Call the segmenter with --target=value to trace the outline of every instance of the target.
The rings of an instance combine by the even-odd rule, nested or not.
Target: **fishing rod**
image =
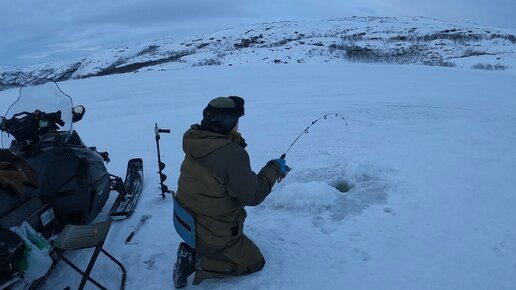
[[[322,119],[327,120],[329,116],[330,117],[340,117],[342,121],[343,119],[345,122],[346,127],[348,125],[347,121],[344,116],[339,113],[331,113],[324,115],[315,120],[311,122],[311,124],[302,131],[295,139],[290,145],[286,151],[281,155],[280,159],[285,159],[286,155],[290,150],[293,146],[300,138],[302,136],[309,133],[309,129],[315,124]]]
[[[290,145],[286,151],[281,155],[280,159],[285,159],[285,158],[287,154],[294,145],[301,137],[301,136],[305,135],[309,133],[309,129],[320,120],[327,120],[329,116],[330,117],[339,117],[344,121],[346,126],[348,125],[347,121],[343,115],[339,113],[330,113],[322,116],[311,122],[311,124],[304,129],[294,140]],[[288,173],[291,169],[291,168],[287,166],[286,171],[278,178],[278,182],[280,182]]]

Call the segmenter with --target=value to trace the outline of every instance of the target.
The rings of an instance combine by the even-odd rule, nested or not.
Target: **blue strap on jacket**
[[[195,220],[193,216],[177,201],[174,196],[174,209],[173,218],[174,226],[176,231],[179,235],[191,248],[196,249],[196,235]]]

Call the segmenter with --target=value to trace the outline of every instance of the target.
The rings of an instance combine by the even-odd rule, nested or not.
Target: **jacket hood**
[[[203,157],[225,145],[232,143],[232,137],[229,135],[221,134],[213,132],[201,130],[199,125],[192,125],[190,129],[186,131],[183,137],[183,150],[185,154],[195,159],[198,159]]]

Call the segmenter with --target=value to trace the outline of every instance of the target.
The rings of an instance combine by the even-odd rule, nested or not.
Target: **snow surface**
[[[179,238],[172,226],[172,199],[162,200],[158,186],[157,161],[153,124],[173,130],[161,137],[162,159],[166,164],[167,184],[175,189],[183,153],[181,149],[182,134],[192,124],[200,121],[202,110],[211,98],[223,95],[240,95],[246,99],[246,115],[241,119],[239,128],[246,139],[253,169],[257,171],[270,159],[279,157],[310,122],[327,113],[341,113],[347,121],[331,117],[315,124],[288,153],[286,161],[293,169],[260,206],[248,208],[245,232],[261,249],[267,262],[264,270],[249,276],[207,281],[198,286],[188,285],[188,289],[516,289],[516,193],[513,182],[516,171],[516,101],[515,75],[510,71],[488,71],[431,67],[353,64],[253,65],[237,66],[206,66],[176,70],[173,65],[162,70],[67,81],[60,84],[61,88],[88,109],[84,119],[74,127],[87,145],[109,151],[112,162],[107,166],[111,173],[123,176],[127,160],[136,156],[144,158],[145,180],[144,191],[135,213],[130,219],[113,223],[105,248],[122,261],[128,271],[126,289],[173,289],[171,274]],[[77,287],[80,277],[65,265],[60,263],[42,289],[62,289],[67,286]],[[92,276],[110,289],[118,289],[119,275],[117,267],[101,255]],[[124,241],[143,214],[153,214],[128,246]],[[17,96],[17,90],[0,91],[0,111],[4,110]],[[85,250],[66,253],[85,268],[92,251]],[[346,185],[352,188],[347,192],[338,191]]]

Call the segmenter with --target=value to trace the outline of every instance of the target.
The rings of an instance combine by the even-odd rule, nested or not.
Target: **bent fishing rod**
[[[297,141],[304,135],[308,134],[311,127],[321,120],[326,120],[330,117],[335,117],[339,118],[344,121],[346,126],[348,125],[347,121],[343,115],[339,113],[330,113],[322,116],[311,122],[311,124],[306,127],[294,140],[290,145],[286,151],[281,155],[280,159],[285,159],[285,158],[287,154]],[[283,173],[281,175],[278,179],[278,182],[282,182],[281,181],[288,173],[291,169],[291,168],[287,166],[286,168],[287,170]]]
[[[339,117],[342,119],[341,120],[345,121],[345,125],[348,126],[347,121],[344,116],[339,113],[331,113],[322,116],[315,120],[311,122],[311,124],[304,129],[295,139],[290,145],[286,151],[281,155],[280,159],[285,159],[286,155],[297,141],[301,138],[300,137],[309,133],[309,129],[320,120],[327,120],[329,116],[330,117]]]

